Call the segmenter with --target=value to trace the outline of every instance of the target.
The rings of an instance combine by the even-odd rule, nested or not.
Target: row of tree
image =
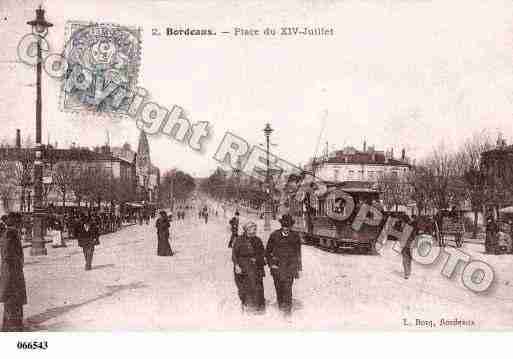
[[[43,186],[43,200],[47,205],[49,201],[59,197],[59,202],[65,205],[71,201],[78,206],[85,205],[91,207],[99,206],[103,204],[119,204],[137,200],[144,200],[143,196],[139,196],[133,182],[114,177],[110,169],[101,163],[74,161],[63,161],[52,164],[47,164],[44,170],[46,180]],[[15,210],[15,201],[20,200],[18,208],[22,211],[30,211],[33,198],[33,188],[34,162],[28,150],[25,157],[17,160],[0,159],[0,200],[4,211]],[[161,201],[160,205],[170,206],[172,201],[185,201],[195,189],[196,185],[194,178],[185,172],[177,170],[166,171],[162,177],[159,190]],[[0,146],[7,146],[0,141]]]
[[[434,213],[440,210],[454,207],[469,209],[474,212],[474,228],[477,229],[478,214],[486,212],[486,208],[492,207],[499,208],[512,203],[513,199],[513,173],[502,177],[490,176],[483,171],[481,163],[482,153],[495,147],[494,143],[486,132],[481,132],[468,139],[456,150],[452,150],[442,143],[438,144],[430,153],[412,167],[410,171],[403,177],[394,176],[388,174],[379,179],[378,184],[379,188],[382,193],[384,203],[389,209],[414,204],[420,214]]]
[[[99,206],[103,203],[123,203],[134,200],[135,190],[133,183],[114,177],[109,169],[101,165],[92,165],[90,164],[66,161],[57,163],[52,173],[52,184],[47,186],[59,193],[63,206],[72,195],[78,207],[83,203],[87,204],[91,207],[95,206]]]
[[[246,176],[236,171],[230,173],[220,168],[218,168],[215,172],[208,177],[202,180],[200,184],[200,189],[211,197],[219,201],[227,201],[239,203],[243,203],[254,208],[259,208],[266,199],[267,195],[263,184],[259,181],[251,177]]]
[[[47,203],[52,196],[59,196],[63,206],[69,201],[73,199],[77,206],[85,204],[91,207],[99,206],[103,203],[123,203],[134,199],[134,189],[132,183],[113,177],[109,169],[101,165],[93,165],[89,163],[83,163],[72,161],[66,161],[55,164],[49,172],[51,180],[44,183],[43,188],[43,201]],[[21,211],[30,211],[33,182],[33,174],[34,164],[29,159],[17,161],[0,161],[0,196],[4,210],[12,210],[14,205],[13,201],[18,197],[20,202],[19,207]]]
[[[160,188],[159,189],[161,205],[165,207],[172,207],[174,203],[186,201],[194,191],[196,187],[196,182],[192,176],[182,171],[175,169],[165,172],[161,178]]]

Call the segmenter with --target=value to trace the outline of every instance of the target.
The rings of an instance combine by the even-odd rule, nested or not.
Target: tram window
[[[316,215],[319,216],[325,216],[326,214],[325,206],[326,202],[327,201],[321,200],[323,201],[319,201],[319,204],[318,209]]]

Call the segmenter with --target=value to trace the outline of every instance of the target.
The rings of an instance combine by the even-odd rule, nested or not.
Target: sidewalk
[[[233,278],[233,267],[230,250],[227,246],[231,230],[223,216],[209,218],[208,224],[193,216],[183,221],[173,221],[171,231],[171,245],[176,254],[171,257],[156,256],[157,241],[154,224],[131,226],[112,234],[101,236],[101,246],[96,247],[92,271],[84,271],[84,257],[81,249],[74,240],[65,248],[48,248],[48,256],[31,257],[26,249],[25,274],[29,303],[24,307],[26,322],[31,330],[73,331],[96,330],[213,330],[318,329],[404,329],[401,318],[439,319],[456,316],[477,321],[476,328],[497,329],[513,327],[513,263],[511,256],[493,256],[484,254],[479,245],[465,243],[462,249],[473,258],[483,260],[492,265],[496,274],[496,283],[491,291],[484,294],[474,294],[460,283],[461,264],[452,278],[446,278],[441,273],[445,259],[429,266],[414,264],[410,280],[403,279],[401,256],[389,247],[382,255],[364,255],[349,253],[333,253],[309,246],[303,246],[303,275],[294,285],[294,313],[290,320],[283,320],[278,311],[272,277],[267,268],[264,283],[268,309],[264,315],[256,317],[241,315],[240,304]],[[257,222],[259,235],[265,244],[270,232],[263,231],[263,220],[243,216],[242,222],[248,219]],[[272,221],[272,229],[279,228],[278,221]],[[4,309],[0,305],[0,317]]]

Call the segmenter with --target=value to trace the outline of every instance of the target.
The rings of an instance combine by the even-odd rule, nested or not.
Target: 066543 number
[[[17,344],[17,348],[21,350],[45,350],[49,347],[47,341],[38,341],[26,342],[18,341]]]

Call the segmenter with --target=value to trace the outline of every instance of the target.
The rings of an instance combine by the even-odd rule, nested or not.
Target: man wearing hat
[[[302,270],[301,251],[301,242],[298,234],[290,230],[294,222],[291,216],[286,214],[280,220],[281,228],[271,233],[266,248],[266,258],[273,277],[279,308],[287,315],[291,313],[292,305],[292,285],[295,278],[299,278]]]

